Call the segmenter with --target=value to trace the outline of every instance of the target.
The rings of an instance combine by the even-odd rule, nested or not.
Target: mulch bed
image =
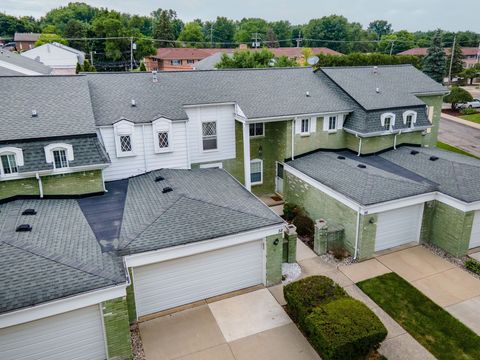
[[[133,360],[146,360],[146,358],[144,352],[141,338],[138,324],[132,324],[130,328],[131,334],[132,350],[133,356]]]

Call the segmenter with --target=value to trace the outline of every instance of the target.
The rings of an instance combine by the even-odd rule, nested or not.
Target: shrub
[[[285,202],[283,211],[285,220],[290,221],[291,221],[298,215],[303,214],[303,212],[301,208],[294,204],[290,203],[286,203]]]
[[[461,109],[460,112],[463,115],[469,115],[476,114],[477,112],[477,110],[473,108],[463,108],[465,109]]]
[[[366,305],[359,301],[348,297],[344,297],[321,305],[315,308],[305,320],[305,330],[312,345],[324,360],[362,359],[378,348],[379,344],[384,340],[387,334],[387,330],[378,318]]]
[[[305,236],[312,237],[314,234],[314,221],[307,216],[305,215],[300,214],[302,215],[298,215],[293,219],[292,223],[296,226],[297,230],[297,234],[300,236]]]
[[[313,309],[315,307],[326,302],[347,296],[344,290],[338,285],[333,282],[330,278],[323,276],[311,276],[289,284],[284,287],[284,296],[287,303],[287,309],[290,315],[295,322],[302,323],[303,321]]]
[[[473,259],[470,259],[465,262],[465,267],[469,270],[475,273],[480,275],[480,262]]]

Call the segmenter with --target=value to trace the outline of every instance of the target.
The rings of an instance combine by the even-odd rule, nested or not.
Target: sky
[[[169,0],[83,0],[93,6],[104,7],[134,14],[148,15],[151,11],[159,7],[176,10],[179,17],[186,22],[198,18],[205,20],[209,20],[222,16],[238,20],[244,17],[260,17],[269,21],[280,20],[288,20],[293,24],[307,23],[309,19],[334,14],[346,16],[350,21],[360,22],[365,28],[371,20],[383,19],[392,23],[394,30],[424,31],[439,28],[450,31],[463,31],[467,30],[480,32],[480,0],[416,0],[302,0],[298,1],[274,0]],[[39,18],[52,8],[66,5],[70,1],[54,0],[0,0],[0,11],[12,15],[29,15]]]

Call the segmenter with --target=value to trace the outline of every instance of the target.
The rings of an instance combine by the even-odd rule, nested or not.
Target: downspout
[[[145,168],[144,172],[146,173],[148,171],[147,168],[147,161],[145,141],[145,132],[144,128],[145,126],[146,125],[142,124],[142,140],[143,144],[144,162],[144,168]]]
[[[43,186],[41,178],[38,172],[36,172],[36,178],[38,182],[40,198],[43,198]]]
[[[355,242],[354,255],[353,259],[356,260],[358,255],[359,236],[360,231],[359,226],[360,228],[360,214],[361,208],[359,207],[357,211],[357,220],[355,238]]]
[[[106,190],[105,182],[104,173],[104,169],[101,169],[102,181],[103,188],[104,192],[108,192],[107,188]]]
[[[292,119],[292,123],[291,140],[291,159],[294,160],[294,156],[295,138],[295,119]]]
[[[354,135],[358,138],[359,138],[359,145],[358,152],[357,156],[360,156],[361,155],[362,143],[362,138],[357,135],[359,134]]]
[[[189,141],[188,130],[187,121],[185,121],[185,130],[186,146],[187,164],[187,168],[190,169],[191,169],[190,153],[189,150]]]
[[[394,135],[394,142],[393,147],[396,151],[397,141],[397,136],[401,134],[401,129],[399,132]]]

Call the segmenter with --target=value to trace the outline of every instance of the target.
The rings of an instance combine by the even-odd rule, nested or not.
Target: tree
[[[319,60],[316,66],[321,67],[350,66],[366,66],[387,65],[410,64],[418,68],[420,68],[422,64],[422,60],[417,56],[401,56],[376,53],[360,53],[352,53],[340,56],[336,55],[318,54]]]
[[[273,30],[279,43],[280,48],[281,47],[287,47],[291,46],[292,36],[292,26],[289,21],[281,20],[269,23],[270,28]]]
[[[83,71],[82,68],[81,64],[78,62],[77,61],[76,68],[76,74],[78,74]]]
[[[415,36],[411,33],[406,30],[401,30],[397,32],[392,34],[382,36],[377,48],[381,52],[389,54],[396,54],[415,47],[416,45],[415,40]]]
[[[177,36],[176,34],[178,22],[174,22],[177,20],[177,15],[175,11],[171,10],[165,10],[160,8],[150,13],[154,19],[153,24],[153,39],[163,40],[156,43],[159,47],[174,47]]]
[[[203,35],[202,31],[202,27],[198,22],[194,21],[187,23],[180,34],[177,40],[180,41],[187,43],[200,43],[205,41],[204,35]],[[194,44],[194,46],[198,46],[200,44]]]
[[[437,30],[433,38],[430,46],[427,51],[427,54],[423,60],[423,64],[422,71],[436,81],[441,83],[442,82],[446,72],[446,63],[445,54],[442,42],[442,35],[441,30]]]
[[[270,48],[277,48],[279,47],[279,43],[275,33],[272,28],[268,28],[265,39],[266,46]]]
[[[455,110],[457,106],[457,104],[472,101],[473,99],[472,95],[467,91],[457,86],[453,86],[450,91],[450,93],[445,96],[443,100],[447,103],[451,103],[451,108]]]
[[[252,43],[255,33],[258,33],[260,42],[263,39],[266,33],[268,26],[267,22],[263,19],[257,18],[244,18],[239,22],[237,31],[235,33],[234,38],[237,43]]]
[[[332,15],[316,19],[311,19],[304,29],[304,36],[306,39],[303,44],[311,47],[324,46],[340,52],[347,52],[349,48],[348,43],[337,42],[340,40],[349,40],[348,36],[349,32],[348,29],[349,25],[348,21],[344,16]],[[327,40],[333,41],[331,43]]]
[[[480,63],[477,63],[471,68],[464,69],[459,75],[461,77],[468,80],[471,86],[473,84],[473,80],[478,77],[480,77]]]
[[[370,23],[367,30],[375,34],[376,34],[377,41],[378,40],[379,40],[384,36],[389,35],[393,32],[392,29],[392,25],[385,20],[376,20],[372,22],[370,22]]]
[[[139,71],[144,72],[146,71],[146,68],[144,62],[142,61],[139,68]]]
[[[215,66],[219,69],[230,68],[253,68],[282,67],[288,67],[297,66],[296,61],[285,56],[281,56],[277,59],[272,52],[265,48],[257,51],[241,50],[236,51],[231,55],[224,53],[221,58],[220,62]]]
[[[446,66],[450,76],[450,62],[451,64],[451,76],[456,76],[461,73],[464,69],[463,59],[463,55],[462,50],[458,42],[456,42],[454,47],[453,48],[453,60],[451,54],[447,57],[447,68]],[[449,79],[451,82],[451,78]]]
[[[44,44],[56,42],[67,46],[67,42],[64,38],[57,34],[53,34],[47,33],[49,34],[41,34],[37,41],[36,40],[35,46],[40,46]]]

